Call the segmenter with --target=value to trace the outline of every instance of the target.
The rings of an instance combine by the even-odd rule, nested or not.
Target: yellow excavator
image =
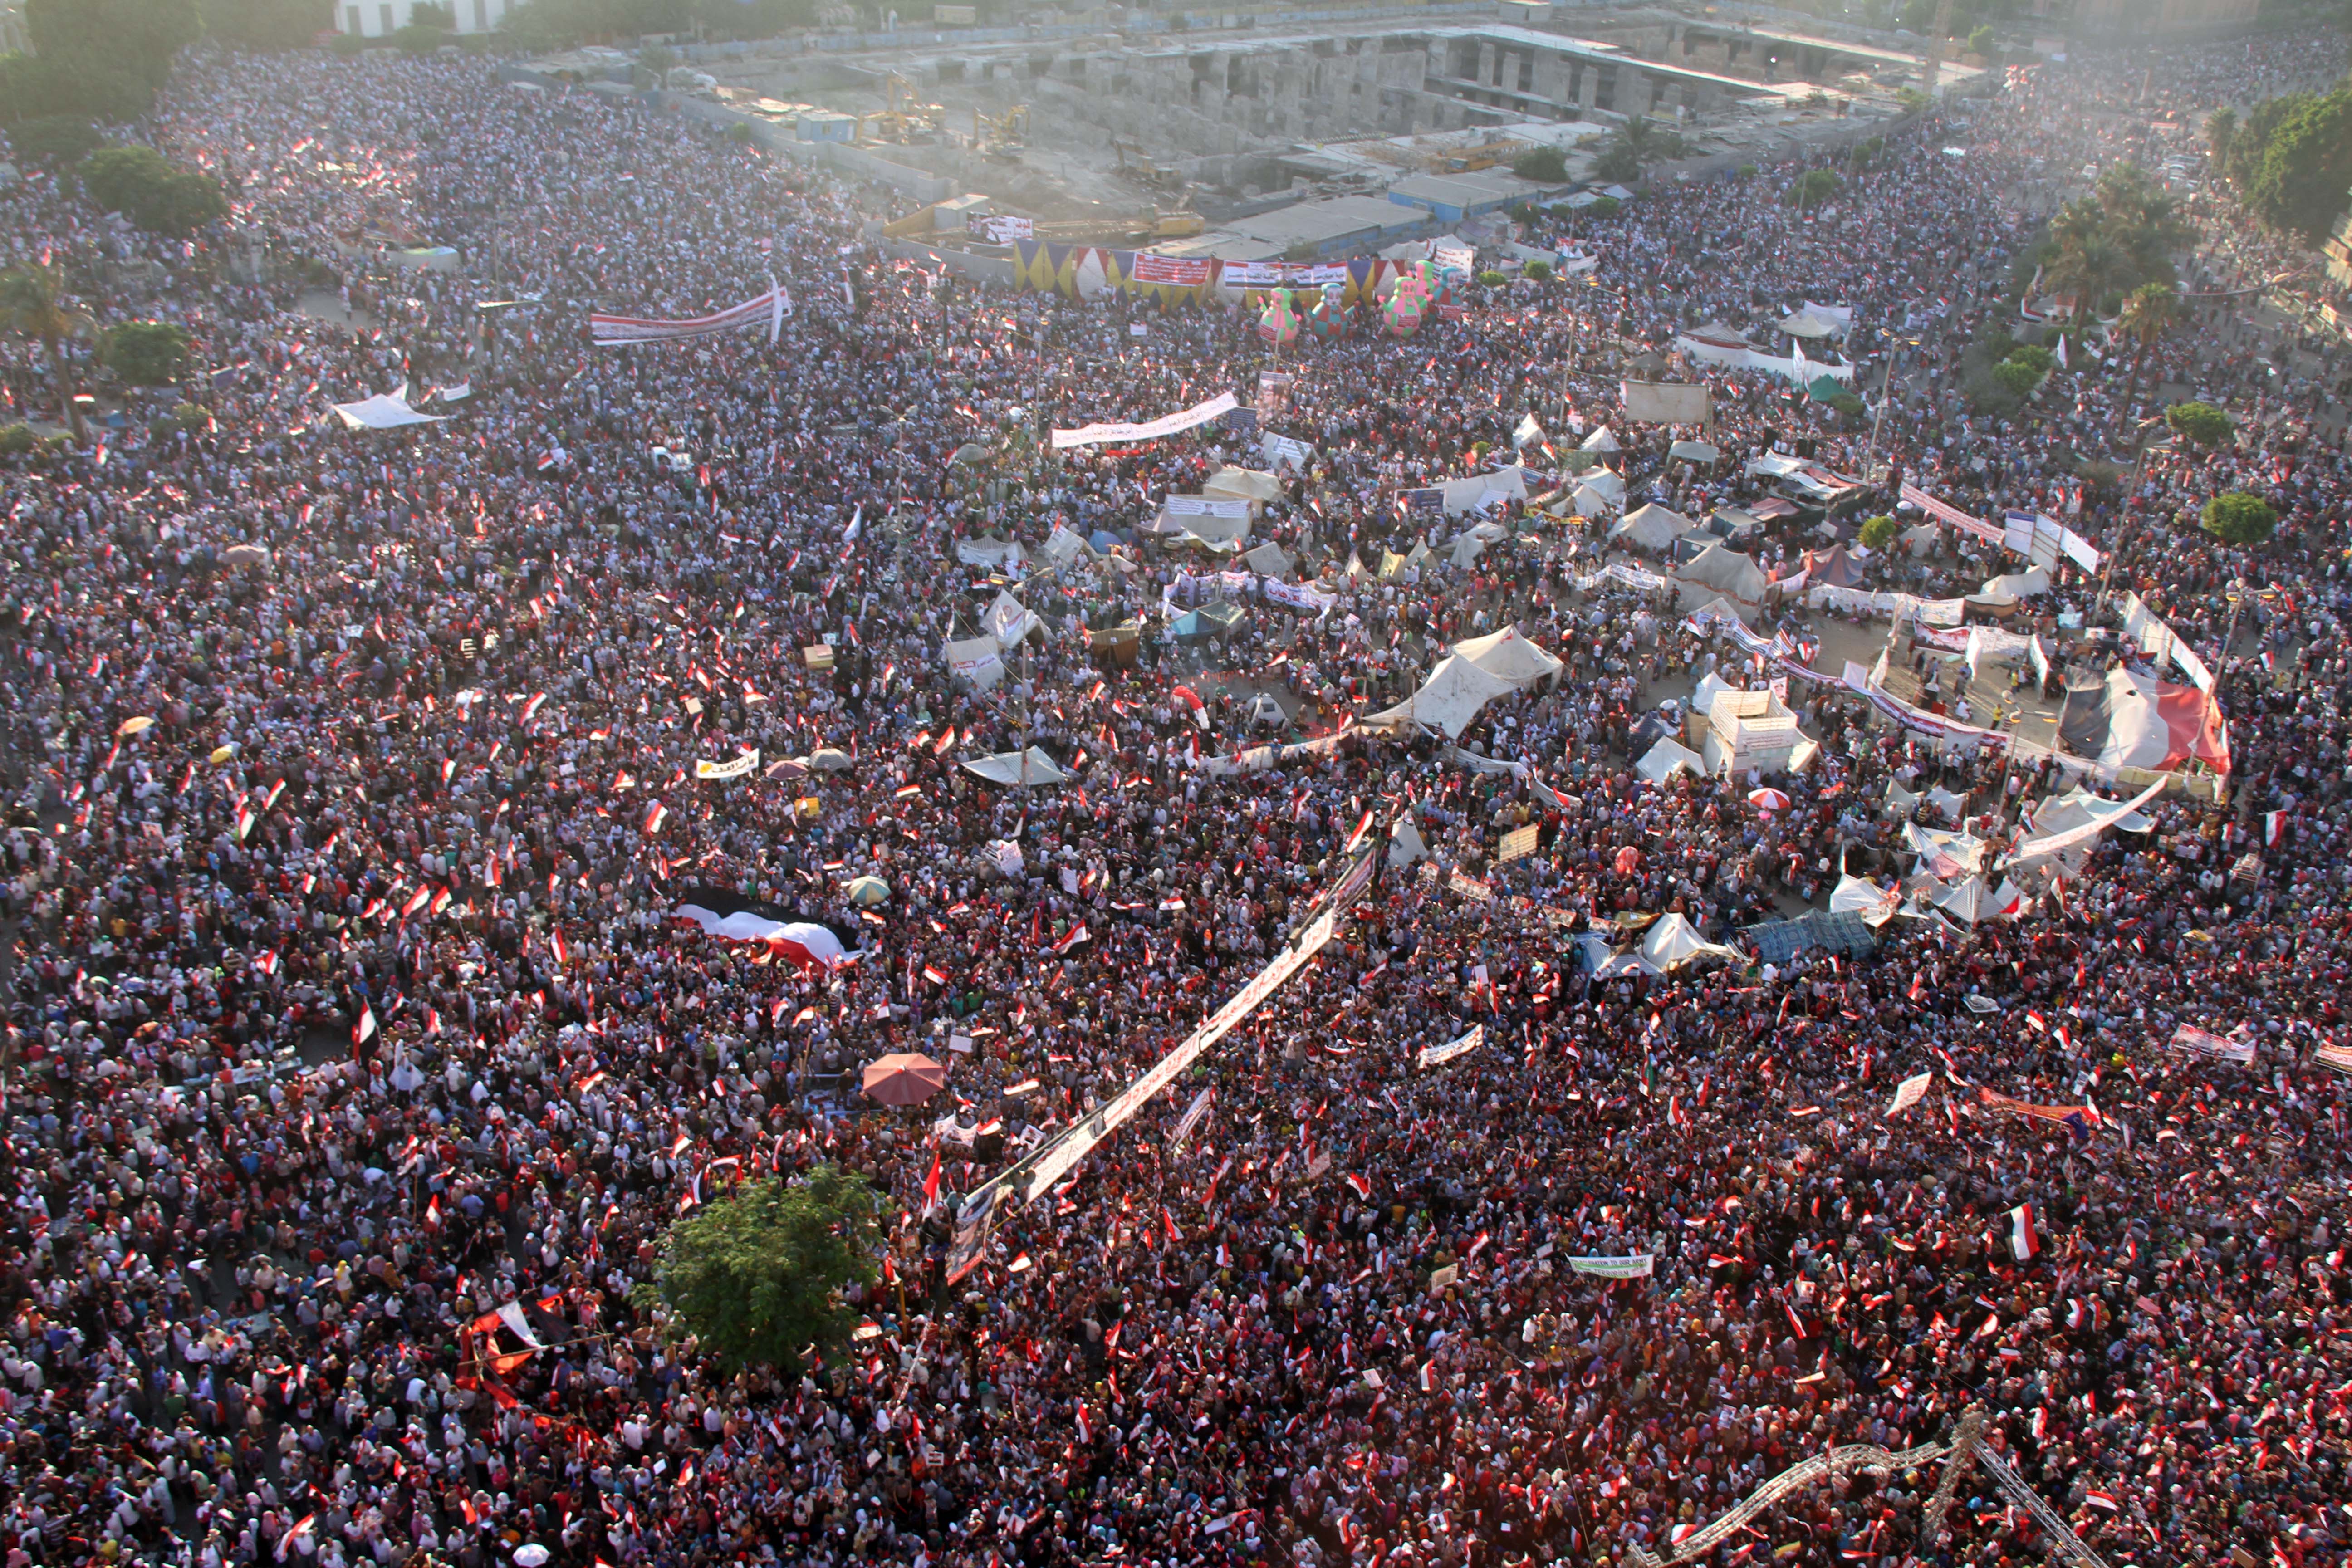
[[[1187,183],[1181,172],[1145,157],[1139,147],[1112,137],[1111,146],[1118,162],[1118,172],[1121,177],[1135,180],[1145,184],[1171,191],[1181,191]]]
[[[1024,154],[1029,128],[1028,109],[1024,106],[1016,106],[997,116],[984,116],[976,106],[972,110],[972,148],[985,155],[1010,161],[1019,161]]]
[[[944,108],[940,104],[923,102],[914,80],[894,70],[885,77],[886,109],[860,116],[858,133],[859,142],[916,142],[944,130]]]

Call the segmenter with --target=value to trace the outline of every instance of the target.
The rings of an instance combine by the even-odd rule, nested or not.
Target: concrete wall
[[[937,202],[961,193],[960,182],[889,161],[868,150],[840,142],[800,142],[793,128],[745,114],[707,100],[663,92],[646,94],[656,106],[669,108],[704,122],[730,128],[740,125],[748,127],[755,142],[772,152],[802,161],[820,163],[849,178],[868,180],[889,185],[922,202]]]
[[[942,248],[936,250],[912,241],[880,236],[877,227],[868,235],[884,252],[895,258],[926,263],[937,261],[959,276],[991,286],[1014,287],[1017,276],[1013,263],[1008,259],[973,255],[963,251]]]

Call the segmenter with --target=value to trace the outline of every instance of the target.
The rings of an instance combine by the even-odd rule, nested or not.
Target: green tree
[[[2012,359],[2002,361],[1991,368],[1991,379],[2001,390],[2013,397],[2021,399],[2031,394],[2041,383],[2043,374],[2029,364]]]
[[[2037,343],[2014,345],[2004,357],[2006,362],[2022,364],[2034,372],[2037,376],[2048,375],[2056,366],[2056,356],[2053,351]]]
[[[1551,280],[1555,273],[1549,262],[1538,258],[1527,262],[1522,270],[1525,277],[1533,281],[1541,282]]]
[[[79,160],[97,146],[100,139],[95,124],[88,117],[62,114],[32,119],[8,128],[8,145],[18,156],[66,163]]]
[[[332,0],[200,0],[200,12],[207,34],[227,47],[252,51],[268,51],[308,46],[319,34],[333,27]]]
[[[2174,275],[2171,253],[2194,246],[2197,232],[2179,213],[2174,199],[2159,181],[2134,163],[2109,165],[2100,175],[2095,199],[2100,216],[2100,233],[2129,260],[2131,275],[2121,286],[2132,287],[2145,281],[2170,281]]]
[[[1592,164],[1592,176],[1601,181],[1614,184],[1630,184],[1640,179],[1641,165],[1638,156],[1631,148],[1619,142],[1604,147]]]
[[[26,0],[25,20],[37,56],[63,62],[86,63],[129,75],[142,85],[150,99],[166,83],[177,52],[201,37],[204,24],[195,0]]]
[[[2179,292],[2168,282],[2148,282],[2138,287],[2125,300],[2119,319],[2119,330],[2137,345],[2126,398],[2116,406],[2115,428],[2119,429],[2124,417],[2136,401],[2147,356],[2179,316]]]
[[[752,1180],[673,1221],[663,1237],[652,1281],[640,1289],[667,1307],[677,1330],[695,1335],[701,1349],[730,1370],[761,1367],[798,1368],[807,1346],[822,1350],[843,1341],[855,1320],[836,1293],[852,1280],[868,1284],[876,1279],[882,1200],[862,1178],[820,1164],[803,1184],[788,1184],[775,1177]]]
[[[2174,405],[2166,411],[2165,418],[2168,426],[2177,434],[2196,447],[2210,448],[2231,441],[2233,435],[2233,424],[2226,413],[2210,403],[2191,400]]]
[[[1614,216],[1621,209],[1622,204],[1617,198],[1604,195],[1599,197],[1584,210],[1589,217],[1595,219],[1605,219]]]
[[[2225,492],[2209,499],[2202,510],[2201,524],[2205,531],[2225,542],[2242,546],[2264,543],[2274,534],[2277,520],[2275,511],[2269,502],[2246,492]]]
[[[186,331],[174,323],[145,321],[120,324],[106,331],[103,342],[106,363],[128,382],[137,385],[164,385],[175,383],[184,374],[192,342]]]
[[[2078,322],[2088,315],[2105,294],[2122,286],[2131,266],[2130,258],[2107,237],[2105,215],[2095,200],[2084,198],[2068,204],[2051,220],[2050,234],[2055,248],[2045,271],[2045,284],[2068,305],[2070,316]]]
[[[2217,168],[2227,163],[2230,154],[2231,144],[2238,130],[2238,119],[2234,109],[2226,106],[2213,111],[2206,120],[2203,129],[2210,157]]]
[[[1514,174],[1524,179],[1539,184],[1563,184],[1569,177],[1564,155],[1559,148],[1553,146],[1532,147],[1514,160],[1511,166]]]
[[[1874,552],[1885,549],[1895,540],[1900,531],[1900,526],[1892,515],[1877,514],[1864,521],[1858,533],[1859,542],[1865,547]]]
[[[61,417],[69,422],[78,436],[83,424],[72,399],[71,384],[61,346],[68,338],[84,335],[91,330],[90,317],[68,304],[61,274],[53,268],[20,268],[0,275],[0,320],[14,331],[39,339],[53,369]]]
[[[2283,119],[2266,141],[2260,162],[2244,188],[2248,203],[2264,220],[2316,242],[2347,208],[2347,189],[2352,189],[2352,88],[2342,88],[2321,98],[2308,97]]]
[[[1968,52],[1989,59],[1993,55],[1996,46],[1994,29],[1988,24],[1977,27],[1968,36],[1967,46]]]
[[[1801,211],[1818,207],[1837,195],[1843,185],[1843,178],[1832,169],[1814,169],[1807,172],[1795,180],[1789,188],[1786,198],[1788,204],[1796,206]]]
[[[139,118],[152,106],[154,94],[140,79],[116,68],[85,58],[17,54],[0,56],[0,119],[13,125],[20,121],[68,116],[118,122]]]
[[[217,181],[211,176],[174,166],[152,148],[138,145],[103,149],[79,165],[85,193],[103,210],[123,212],[141,227],[158,234],[185,235],[228,214],[228,205]]]

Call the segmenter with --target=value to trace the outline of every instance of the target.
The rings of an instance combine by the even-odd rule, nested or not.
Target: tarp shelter
[[[1041,619],[1006,592],[1000,590],[996,598],[982,617],[982,624],[1002,648],[1012,648],[1045,625]]]
[[[1915,822],[1904,824],[1899,847],[1916,856],[1918,871],[1947,882],[1974,873],[1981,868],[1984,841],[1969,835],[1923,828]]]
[[[411,407],[404,397],[387,395],[378,395],[356,403],[332,405],[333,411],[349,429],[383,430],[445,421],[445,416],[423,414]]]
[[[1715,543],[1676,570],[1673,576],[1683,585],[1685,598],[1704,601],[1718,596],[1727,600],[1743,620],[1753,616],[1769,583],[1752,558]]]
[[[1227,466],[1213,476],[1202,485],[1202,493],[1207,496],[1236,496],[1262,503],[1277,499],[1282,493],[1282,482],[1270,472]]]
[[[1739,963],[1742,957],[1734,948],[1706,942],[1680,913],[1668,913],[1651,925],[1637,951],[1643,963],[1655,973],[1664,974],[1691,963],[1712,958]]]
[[[1860,587],[1864,580],[1862,569],[1842,544],[1824,551],[1806,552],[1803,559],[1804,574],[1809,584],[1854,588]]]
[[[951,673],[967,678],[981,691],[989,691],[1003,678],[1006,669],[999,645],[993,637],[982,637],[947,643],[944,652],[944,660]]]
[[[1179,641],[1196,641],[1228,636],[1244,623],[1248,612],[1230,601],[1215,601],[1180,616],[1171,625],[1171,630]]]
[[[2231,771],[2231,756],[2226,727],[2219,710],[2209,697],[2193,687],[2171,685],[2118,668],[2101,685],[2070,688],[2065,701],[2060,742],[2065,751],[2109,768],[2127,766],[2159,772],[2171,770],[2192,761],[2202,762],[2220,773]]]
[[[1675,440],[1670,447],[1668,456],[1671,460],[1685,460],[1701,463],[1712,463],[1719,460],[1722,455],[1719,448],[1710,442],[1692,440]]]
[[[1362,722],[1369,728],[1402,728],[1415,725],[1442,732],[1450,740],[1457,740],[1487,701],[1518,689],[1512,682],[1485,671],[1470,659],[1457,653],[1450,654],[1434,668],[1421,688],[1405,702],[1367,717]]]
[[[1666,738],[1658,741],[1636,763],[1636,771],[1644,779],[1654,783],[1662,783],[1677,771],[1685,771],[1696,776],[1704,773],[1704,762],[1701,756],[1674,739]]]
[[[1610,426],[1604,424],[1596,429],[1580,443],[1580,450],[1598,454],[1612,454],[1620,452],[1622,448]]]
[[[1454,540],[1447,548],[1450,560],[1456,568],[1468,569],[1488,545],[1508,536],[1508,531],[1499,524],[1482,521],[1474,525]]]
[[[1671,509],[1651,502],[1625,515],[1608,533],[1609,542],[1628,541],[1635,547],[1652,553],[1664,553],[1675,542],[1696,527],[1689,519]]]
[[[1510,682],[1515,688],[1523,689],[1557,677],[1563,668],[1561,661],[1510,626],[1502,631],[1453,645],[1452,653],[1469,659],[1488,674]]]
[[[1042,785],[1061,784],[1076,776],[1064,771],[1046,752],[1033,746],[1023,752],[1000,753],[974,760],[966,760],[962,764],[966,770],[990,782],[1008,785]]]
[[[1832,912],[1854,915],[1872,927],[1880,926],[1903,910],[1903,899],[1898,891],[1882,888],[1871,879],[1844,875],[1830,895],[1829,909]]]
[[[1807,395],[1811,402],[1826,405],[1831,403],[1841,394],[1849,389],[1831,374],[1822,374],[1806,385]]]
[[[1689,708],[1691,712],[1702,715],[1710,714],[1716,695],[1725,691],[1738,689],[1715,672],[1710,670],[1702,675],[1696,683]]]
[[[1578,516],[1595,517],[1615,510],[1622,496],[1612,496],[1591,485],[1579,484],[1570,500],[1570,510]]]
[[[1391,829],[1387,857],[1388,865],[1394,869],[1407,868],[1420,860],[1430,858],[1430,852],[1423,837],[1410,816],[1399,818]]]
[[[1018,564],[1024,558],[1022,549],[1017,542],[984,535],[978,538],[959,541],[955,546],[957,560],[965,564],[994,568]]]
[[[1291,571],[1294,563],[1276,542],[1267,541],[1246,552],[1242,559],[1253,571],[1264,576],[1279,577]]]
[[[2145,833],[2154,828],[2154,820],[2130,807],[2129,803],[2102,798],[2079,786],[2063,795],[2045,798],[2035,809],[2030,821],[2033,837],[2046,837],[2095,821],[2122,832]]]
[[[2037,565],[2025,572],[2007,574],[1988,580],[1983,585],[1982,594],[1989,597],[2023,598],[2047,592],[2051,585],[2048,571]]]
[[[1823,339],[1832,336],[1835,329],[1830,324],[1806,311],[1801,310],[1784,319],[1779,325],[1779,331],[1787,335],[1810,341]]]
[[[1222,552],[1237,552],[1249,536],[1252,524],[1249,517],[1228,518],[1207,514],[1165,516],[1162,521],[1174,524],[1180,539],[1188,539]]]
[[[1089,551],[1088,542],[1071,530],[1057,523],[1044,546],[1045,555],[1058,564],[1066,565]]]
[[[1843,955],[1862,956],[1875,951],[1876,943],[1870,922],[1858,913],[1812,910],[1790,920],[1761,922],[1742,928],[1741,934],[1761,961],[1781,965],[1807,948],[1820,948]]]
[[[1612,470],[1604,468],[1591,470],[1580,477],[1578,492],[1580,501],[1585,491],[1591,491],[1601,497],[1612,509],[1621,506],[1625,493],[1625,482],[1622,476]]]
[[[1997,889],[1990,888],[1981,877],[1971,876],[1930,896],[1929,904],[1965,924],[1973,925],[1988,918],[2014,918],[2023,911],[2025,900],[2022,892],[2005,879]]]

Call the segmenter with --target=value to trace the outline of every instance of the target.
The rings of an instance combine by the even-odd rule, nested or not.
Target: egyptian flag
[[[705,884],[683,888],[671,911],[672,920],[695,923],[708,935],[731,941],[768,942],[782,955],[808,968],[834,968],[850,960],[838,935],[825,925],[795,920],[784,907]]]
[[[2283,811],[2270,811],[2264,815],[2264,845],[2266,848],[2274,847],[2282,841],[2287,818],[2289,814]]]
[[[940,1182],[941,1163],[940,1152],[935,1144],[929,1169],[923,1184],[923,1194],[926,1215],[938,1206]]]
[[[2029,1203],[2018,1206],[2008,1212],[2011,1222],[2011,1247],[2015,1259],[2020,1262],[2027,1261],[2042,1248],[2035,1227],[2032,1205]]]
[[[1530,777],[1528,782],[1531,793],[1537,800],[1549,809],[1564,814],[1569,811],[1571,804],[1566,796],[1537,778]]]
[[[352,1042],[355,1048],[363,1045],[378,1032],[378,1024],[371,1005],[363,1003],[363,1012],[352,1029]]]

